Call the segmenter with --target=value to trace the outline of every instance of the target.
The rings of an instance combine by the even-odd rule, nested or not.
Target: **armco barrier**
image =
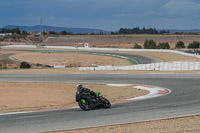
[[[195,70],[200,70],[200,62],[171,62],[173,63],[166,62],[162,62],[160,63],[143,64],[127,66],[107,66],[91,67],[79,67],[79,70],[144,70],[161,71],[179,71],[192,70],[190,71]]]

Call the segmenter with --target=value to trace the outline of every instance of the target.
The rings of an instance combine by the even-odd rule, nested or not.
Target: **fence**
[[[200,70],[200,62],[171,62],[173,63],[166,62],[162,62],[160,63],[143,64],[127,66],[106,66],[90,67],[79,67],[79,70],[144,70],[161,71],[181,71],[192,70],[190,71],[195,70]]]

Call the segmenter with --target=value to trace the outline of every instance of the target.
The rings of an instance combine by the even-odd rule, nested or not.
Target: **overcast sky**
[[[125,28],[132,28],[137,26],[149,28],[150,27],[154,27],[158,29],[200,29],[200,0],[0,0],[0,27],[7,25],[19,25],[21,26],[26,25],[31,26],[40,24],[40,19],[42,15],[44,25],[75,28],[95,28],[115,31],[122,27]]]

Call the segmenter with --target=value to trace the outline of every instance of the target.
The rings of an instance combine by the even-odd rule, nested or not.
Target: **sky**
[[[127,28],[140,27],[162,29],[200,29],[200,0],[0,0],[0,27],[8,25],[32,26],[36,25],[40,25],[42,16],[42,25],[75,28],[93,28],[107,30],[112,31],[116,31],[122,28]]]

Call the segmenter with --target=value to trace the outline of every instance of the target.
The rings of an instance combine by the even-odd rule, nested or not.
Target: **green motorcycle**
[[[102,96],[99,95],[102,93],[98,92],[95,93],[96,95],[93,94],[92,96],[90,92],[86,92],[88,93],[76,93],[76,100],[78,103],[79,107],[83,110],[88,111],[92,109],[102,107],[106,109],[110,108],[111,107],[111,103],[108,101],[110,100],[108,100]]]

